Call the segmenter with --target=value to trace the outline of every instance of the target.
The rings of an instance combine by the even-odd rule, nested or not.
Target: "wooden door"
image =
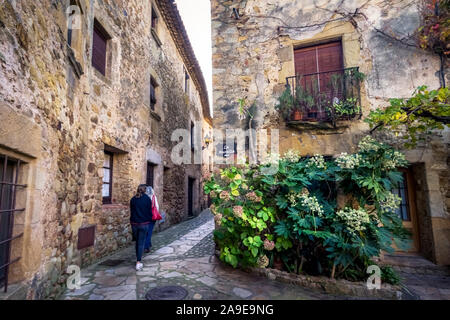
[[[398,207],[397,213],[403,221],[403,225],[407,230],[411,232],[412,236],[412,247],[406,252],[419,252],[420,248],[419,243],[419,233],[418,226],[416,205],[415,190],[415,184],[412,172],[410,169],[399,169],[403,175],[403,181],[399,183],[397,187],[392,191],[397,195],[402,198],[402,202],[399,208]]]

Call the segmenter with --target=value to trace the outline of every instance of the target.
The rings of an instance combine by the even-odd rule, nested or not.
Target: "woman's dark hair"
[[[142,196],[144,194],[145,194],[147,186],[144,184],[140,184],[137,189],[137,192],[135,196],[138,198]]]

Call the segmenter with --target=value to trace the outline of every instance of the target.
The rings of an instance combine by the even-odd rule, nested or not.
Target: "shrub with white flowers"
[[[308,162],[307,166],[310,167],[315,167],[321,169],[326,169],[326,163],[323,156],[318,154],[316,154],[308,160]]]
[[[327,160],[321,155],[316,154],[309,158],[303,158],[298,151],[288,150],[280,160],[277,154],[272,154],[265,163],[249,164],[242,166],[225,168],[216,173],[205,185],[205,192],[211,196],[211,208],[215,222],[214,239],[218,247],[220,260],[235,267],[281,268],[289,272],[323,275],[355,281],[367,279],[366,269],[382,251],[391,252],[394,241],[396,248],[407,250],[410,236],[396,213],[401,199],[389,190],[400,181],[401,175],[396,168],[407,166],[405,156],[388,145],[376,141],[370,137],[365,137],[359,144],[358,152],[351,154],[343,153],[333,160]],[[279,160],[278,168],[270,174],[263,172],[267,164]]]
[[[358,154],[354,154],[348,155],[347,153],[343,152],[336,159],[336,163],[337,163],[339,167],[346,169],[353,169],[361,164],[361,156]]]
[[[403,165],[406,161],[405,155],[400,152],[396,151],[392,151],[394,152],[391,152],[391,159],[388,159],[383,162],[383,167],[386,169],[394,169],[398,167]]]
[[[284,154],[283,159],[284,159],[288,161],[293,163],[297,163],[300,159],[301,158],[300,153],[296,150],[290,149]]]
[[[335,213],[340,219],[344,221],[347,226],[347,229],[352,233],[363,231],[366,229],[365,224],[370,223],[370,218],[366,210],[362,209],[355,209],[346,207],[346,208],[340,210]]]
[[[381,209],[385,212],[394,212],[398,209],[400,205],[402,200],[399,196],[392,193],[388,193],[386,196],[385,200],[380,201],[380,203]]]
[[[377,151],[380,149],[376,140],[370,136],[366,136],[359,142],[358,147],[361,152],[373,151]]]

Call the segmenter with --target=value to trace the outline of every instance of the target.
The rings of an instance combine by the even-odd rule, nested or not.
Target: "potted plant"
[[[296,87],[295,98],[295,104],[297,107],[297,109],[300,114],[300,120],[305,119],[309,117],[309,112],[312,108],[314,105],[314,101],[315,103],[313,96],[309,94],[307,90],[306,90],[301,86],[300,85]]]
[[[275,107],[275,109],[279,111],[283,116],[287,120],[291,115],[294,110],[294,98],[291,93],[290,87],[287,87],[285,90],[278,99],[278,103]]]

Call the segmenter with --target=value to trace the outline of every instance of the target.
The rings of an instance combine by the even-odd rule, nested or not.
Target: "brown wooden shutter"
[[[92,65],[103,75],[105,75],[106,65],[106,49],[108,37],[96,21],[94,24],[93,39]]]
[[[317,72],[316,49],[315,47],[304,48],[295,50],[294,54],[295,60],[295,71],[296,75],[302,75],[309,74]]]
[[[334,71],[343,69],[342,49],[341,42],[339,41],[316,46],[298,49],[296,49],[294,53],[295,61],[295,69],[296,75],[304,75],[322,72]]]
[[[318,64],[318,68],[319,68],[318,72],[324,72],[335,71],[343,69],[342,52],[341,42],[334,42],[323,45],[317,46],[318,60],[319,58]]]

